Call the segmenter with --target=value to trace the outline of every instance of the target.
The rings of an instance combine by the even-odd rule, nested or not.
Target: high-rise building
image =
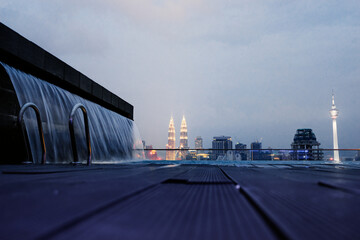
[[[227,136],[216,136],[218,137],[213,137],[212,146],[212,148],[215,150],[212,150],[212,159],[216,159],[220,156],[225,156],[227,151],[232,149],[232,141],[231,137]]]
[[[332,106],[330,111],[330,115],[332,119],[333,131],[333,149],[339,149],[338,143],[337,128],[337,124],[336,119],[338,116],[339,112],[335,105],[334,94],[333,92],[332,97]],[[335,162],[339,162],[340,161],[339,152],[338,150],[334,150],[334,160]]]
[[[360,149],[359,151],[358,149],[357,154],[355,157],[355,161],[360,161]]]
[[[262,143],[260,141],[256,141],[251,143],[251,160],[261,160],[261,155],[262,155],[261,151],[262,147]]]
[[[188,143],[187,126],[185,116],[183,116],[181,124],[180,135],[180,144],[179,148],[182,149],[182,148],[187,149],[188,147]]]
[[[292,151],[291,153],[293,160],[322,160],[323,158],[323,153],[319,148],[320,144],[316,139],[316,137],[312,130],[313,129],[297,129],[297,131],[294,137],[293,143],[291,145]]]
[[[243,150],[246,149],[247,145],[245,144],[240,143],[236,143],[235,146],[235,154],[240,154],[241,158],[241,160],[247,160],[247,151]]]
[[[168,137],[168,144],[166,146],[167,149],[175,149],[175,130],[173,117],[171,115],[170,124],[169,122]],[[175,160],[175,156],[176,154],[175,150],[167,150],[166,153],[166,160]]]
[[[195,149],[203,149],[203,140],[201,136],[197,136],[195,139]]]
[[[179,155],[180,159],[186,159],[186,156],[188,153],[187,149],[189,149],[188,144],[188,139],[187,126],[185,116],[183,116],[181,124],[180,135]]]
[[[153,146],[151,145],[149,145],[145,147],[145,155],[146,159],[151,160],[159,160],[158,156],[157,155],[157,151],[155,150],[153,150]]]

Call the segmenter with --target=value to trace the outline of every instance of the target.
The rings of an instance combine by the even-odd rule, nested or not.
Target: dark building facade
[[[223,156],[226,155],[227,150],[231,150],[232,148],[232,141],[231,137],[227,136],[216,136],[218,137],[214,137],[212,143],[212,149],[214,149],[212,152],[212,159],[216,160],[219,156]]]
[[[261,153],[262,143],[258,141],[251,143],[251,160],[261,160],[261,155],[262,155]]]
[[[355,157],[355,161],[360,161],[360,151],[357,151],[357,155]]]
[[[235,146],[235,154],[240,154],[241,158],[241,160],[247,160],[247,151],[243,149],[246,149],[247,145],[242,143],[236,143]]]
[[[319,148],[320,144],[317,140],[315,135],[312,129],[297,129],[297,130],[294,137],[293,142],[291,145],[292,150],[291,155],[293,160],[322,160],[323,158],[323,153]]]

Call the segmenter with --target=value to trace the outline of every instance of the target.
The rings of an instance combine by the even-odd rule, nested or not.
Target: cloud
[[[116,7],[118,11],[124,13],[133,18],[139,21],[148,22],[148,21],[163,22],[182,22],[188,19],[195,12],[199,14],[199,11],[206,7],[206,1],[202,0],[189,0],[175,1],[155,0],[151,1],[147,0],[143,0],[125,1],[127,0],[117,1],[109,0],[108,3]]]
[[[173,112],[178,131],[182,113],[186,115],[189,128],[189,140],[200,134],[209,148],[213,135],[231,135],[248,144],[262,136],[265,146],[288,147],[297,128],[311,127],[324,147],[331,147],[331,123],[328,113],[331,88],[335,89],[340,111],[338,122],[340,142],[340,147],[358,147],[360,128],[353,119],[360,119],[360,113],[353,111],[360,103],[358,99],[360,59],[359,5],[357,1],[230,1],[178,0],[170,1],[132,0],[84,0],[50,1],[38,0],[30,1],[2,1],[0,13],[4,22],[42,47],[59,57],[134,105],[136,122],[144,139],[160,149],[166,145],[169,117]]]

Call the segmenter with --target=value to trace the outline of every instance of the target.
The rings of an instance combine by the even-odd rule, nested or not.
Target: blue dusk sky
[[[332,148],[332,123],[328,112],[331,106],[331,90],[335,92],[337,106],[340,111],[338,119],[339,148],[360,148],[360,4],[358,0],[351,1],[319,0],[285,1],[179,0],[31,0],[1,0],[0,5],[0,21],[64,61],[133,105],[135,109],[134,117],[143,140],[157,148],[164,148],[167,141],[167,133],[170,116],[173,115],[178,139],[182,115],[186,115],[190,147],[194,147],[194,137],[202,136],[206,147],[211,147],[212,136],[223,135],[231,136],[235,142],[249,143],[262,137],[263,147],[289,148],[296,130],[300,128],[312,128],[324,148]]]

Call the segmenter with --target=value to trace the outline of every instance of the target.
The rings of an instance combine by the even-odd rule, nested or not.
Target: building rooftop
[[[297,131],[294,137],[294,142],[303,141],[316,141],[316,137],[312,130],[313,129],[297,129]]]
[[[199,165],[176,165],[147,163],[113,165],[72,166],[68,165],[11,165],[0,165],[0,203],[2,207],[0,218],[1,228],[0,235],[1,239],[177,239],[330,239],[359,239],[358,221],[360,220],[360,165],[350,164],[318,164],[314,162],[301,164],[281,163],[271,163],[243,164],[239,166]]]

